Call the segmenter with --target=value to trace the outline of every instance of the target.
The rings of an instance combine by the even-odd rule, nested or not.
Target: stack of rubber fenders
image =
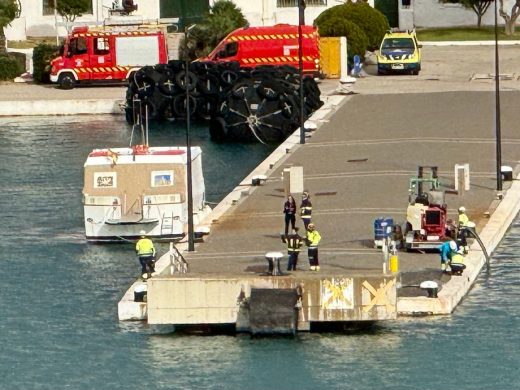
[[[187,113],[186,100],[189,95],[190,118],[210,121],[209,128],[212,139],[216,141],[257,141],[265,143],[278,143],[286,139],[300,125],[300,109],[299,74],[296,68],[289,66],[275,66],[263,65],[252,68],[241,68],[238,62],[217,63],[207,62],[193,62],[189,64],[188,74],[186,79],[186,62],[178,60],[172,60],[166,65],[145,66],[135,73],[129,83],[126,98],[126,118],[129,123],[133,123],[135,105],[133,100],[138,99],[147,107],[149,119],[153,121],[184,119]],[[304,103],[304,119],[308,118],[313,112],[323,105],[317,83],[312,77],[305,77],[303,81]]]

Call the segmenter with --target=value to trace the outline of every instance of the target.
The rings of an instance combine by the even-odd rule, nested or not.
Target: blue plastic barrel
[[[375,240],[381,240],[386,238],[390,236],[392,232],[394,223],[392,218],[384,217],[380,217],[374,220],[374,234]]]

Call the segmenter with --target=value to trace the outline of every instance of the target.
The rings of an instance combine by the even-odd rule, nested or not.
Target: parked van
[[[378,62],[378,74],[395,73],[408,73],[417,75],[421,69],[421,45],[418,44],[415,31],[389,31],[383,38],[377,58]]]
[[[241,67],[255,67],[259,65],[288,65],[299,68],[299,54],[298,25],[278,24],[273,26],[253,27],[246,27],[238,29],[232,32],[218,44],[216,48],[205,58],[199,60],[201,61],[224,62],[238,61]],[[314,26],[302,25],[303,70],[305,74],[319,76],[320,70],[319,39],[318,31]]]
[[[147,65],[163,64],[168,62],[168,53],[166,43],[165,31],[158,26],[149,28],[122,26],[108,26],[101,29],[86,27],[75,27],[66,39],[62,51],[62,55],[51,61],[50,79],[64,89],[70,89],[79,83],[106,83],[120,82],[126,80],[130,75],[141,67]]]

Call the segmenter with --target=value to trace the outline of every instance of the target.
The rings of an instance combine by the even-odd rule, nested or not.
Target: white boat
[[[143,229],[151,239],[162,240],[180,239],[186,234],[188,221],[187,182],[187,147],[150,147],[143,144],[125,148],[95,149],[89,155],[84,165],[84,181],[83,196],[85,229],[87,241],[106,242],[137,239]],[[191,147],[193,223],[196,236],[209,232],[200,223],[211,210],[205,203],[205,188],[202,167],[202,152],[200,147]]]

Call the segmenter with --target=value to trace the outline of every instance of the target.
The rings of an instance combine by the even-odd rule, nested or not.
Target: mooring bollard
[[[283,254],[280,252],[270,252],[266,253],[265,257],[268,262],[268,274],[274,276],[278,276],[283,275],[283,274],[280,269],[280,261],[283,257]]]
[[[438,284],[434,281],[425,281],[420,284],[420,288],[424,290],[428,293],[428,298],[437,298],[438,288]]]

